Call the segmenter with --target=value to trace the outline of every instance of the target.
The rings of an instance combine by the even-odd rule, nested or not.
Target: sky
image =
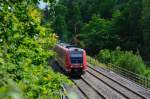
[[[42,1],[40,1],[38,5],[41,9],[44,9],[46,7],[46,3],[45,3]]]
[[[44,2],[42,1],[44,0],[39,1],[39,2],[38,6],[42,9],[44,9],[46,7],[46,3]],[[56,5],[59,1],[59,0],[54,0],[56,1]]]

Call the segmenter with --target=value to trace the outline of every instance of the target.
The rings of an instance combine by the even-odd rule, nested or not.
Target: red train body
[[[87,69],[86,57],[86,53],[85,50],[81,49],[82,48],[77,48],[68,44],[60,43],[61,44],[56,44],[55,49],[55,50],[57,54],[57,58],[56,58],[58,63],[60,63],[58,64],[64,68],[66,72],[79,75],[83,74]]]

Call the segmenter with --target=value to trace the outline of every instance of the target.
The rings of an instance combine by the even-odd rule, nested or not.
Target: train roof
[[[57,44],[68,49],[71,51],[74,51],[76,49],[79,51],[83,51],[83,49],[76,47],[76,46],[65,43],[61,43]]]

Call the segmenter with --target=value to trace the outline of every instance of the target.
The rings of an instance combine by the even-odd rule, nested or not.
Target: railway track
[[[115,80],[110,77],[109,76],[109,75],[102,71],[97,70],[97,69],[90,66],[89,65],[88,71],[83,75],[79,78],[78,79],[74,78],[71,78],[72,81],[75,85],[74,89],[75,93],[79,96],[79,99],[150,99],[150,94],[148,91],[142,92],[145,94],[143,94],[138,91],[133,90],[125,85],[119,82]],[[62,72],[64,70],[58,66],[57,69]]]
[[[113,79],[108,75],[101,71],[101,72],[90,66],[89,67],[89,68],[87,72],[87,76],[92,76],[94,77],[106,85],[110,88],[124,97],[124,98],[129,99],[150,99],[150,95],[149,91],[143,91],[147,93],[147,95],[144,95],[141,93],[132,89],[133,88],[130,88],[114,79]]]
[[[78,88],[79,90],[80,88],[80,92],[83,94],[81,96],[81,93],[79,97],[81,98],[82,97],[84,99],[105,99],[105,98],[102,94],[101,96],[101,92],[100,94],[97,89],[96,89],[90,84],[86,81],[81,78],[80,80],[72,80],[74,83]]]

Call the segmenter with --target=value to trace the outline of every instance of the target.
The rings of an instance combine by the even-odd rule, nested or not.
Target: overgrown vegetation
[[[56,35],[53,32],[53,28],[55,33],[59,36],[60,40],[69,42],[74,43],[86,49],[87,53],[93,55],[93,56],[98,54],[98,59],[105,63],[111,63],[135,72],[136,73],[150,77],[150,71],[145,66],[142,59],[149,60],[150,56],[149,52],[150,50],[150,12],[149,14],[150,6],[150,0],[92,0],[44,0],[48,4],[44,11],[38,8],[37,4],[39,0],[0,0],[0,79],[0,98],[4,99],[11,98],[17,99],[24,98],[44,98],[44,99],[48,97],[59,98],[58,91],[63,81],[68,82],[65,77],[59,74],[55,74],[48,66],[48,58],[53,58],[54,52],[47,49],[51,49],[57,41]],[[118,50],[112,51],[117,47],[115,46],[120,46],[124,50],[132,50],[133,52],[122,51]],[[138,55],[133,55],[137,50],[139,53]],[[102,50],[107,48],[111,50]]]
[[[112,51],[113,50],[103,49],[105,50],[101,50],[97,56],[97,58],[99,61],[108,65],[109,64],[113,64],[112,67],[113,65],[118,66],[124,68],[137,74],[142,75],[146,77],[150,78],[150,69],[146,67],[146,66],[143,61],[141,57],[138,55],[133,54],[133,52],[131,51],[122,51],[119,49]]]
[[[0,1],[0,99],[38,99],[36,98],[43,99],[50,98],[55,99],[59,99],[59,91],[61,87],[62,83],[62,82],[69,83],[69,82],[66,77],[60,74],[55,74],[50,67],[48,63],[48,57],[52,58],[54,56],[54,52],[51,50],[47,50],[52,48],[57,41],[56,36],[56,35],[52,33],[51,29],[48,28],[41,25],[41,21],[42,17],[41,11],[36,5],[37,1],[35,0],[28,0],[14,1],[9,0],[5,1]]]

